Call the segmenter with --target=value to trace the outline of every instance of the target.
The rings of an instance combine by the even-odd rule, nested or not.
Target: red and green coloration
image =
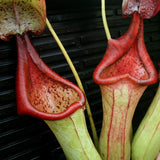
[[[156,158],[157,157],[157,160],[160,158],[160,154],[158,157],[157,156],[159,152],[160,152],[160,115],[159,117],[160,111],[160,83],[159,86],[157,90],[157,92],[146,114],[139,126],[137,130],[133,139],[132,148],[132,160],[155,160]],[[160,71],[159,73],[159,80],[160,78]]]
[[[143,18],[148,19],[153,17],[159,12],[160,8],[160,0],[123,0],[122,8],[123,10],[123,16],[125,17],[133,14],[135,11],[139,13]]]
[[[17,109],[19,114],[24,114],[36,117],[44,120],[53,132],[57,138],[59,142],[62,147],[67,159],[70,160],[89,160],[99,160],[101,159],[95,148],[89,135],[87,129],[85,121],[84,113],[85,97],[83,93],[77,86],[65,79],[61,77],[49,68],[42,60],[31,43],[28,36],[25,32],[23,35],[16,35],[18,55],[17,80],[16,78]]]
[[[16,36],[17,42],[18,61],[17,72],[17,86],[16,84],[17,90],[16,89],[17,97],[17,105],[19,114],[30,114],[35,117],[43,119],[54,120],[61,119],[70,115],[76,110],[81,107],[85,104],[85,99],[84,95],[80,89],[75,85],[67,80],[61,77],[49,68],[42,60],[31,43],[27,34],[25,34]]]
[[[134,13],[131,24],[128,31],[121,37],[117,39],[109,39],[107,51],[102,60],[95,70],[93,77],[94,81],[100,86],[102,96],[103,108],[103,121],[99,144],[100,153],[103,160],[130,160],[130,134],[132,119],[135,109],[140,98],[143,93],[149,84],[155,83],[157,80],[157,74],[152,62],[146,50],[144,42],[143,31],[143,21],[138,13]]]
[[[77,86],[65,79],[61,77],[50,69],[41,59],[35,49],[31,43],[27,33],[36,34],[40,34],[44,29],[46,25],[46,9],[45,0],[0,0],[0,38],[3,40],[8,40],[12,35],[16,35],[17,45],[18,59],[17,70],[16,85],[17,107],[18,114],[24,114],[36,117],[37,118],[45,120],[45,121],[57,138],[68,160],[101,160],[101,159],[92,142],[87,130],[84,114],[85,97],[83,93]]]
[[[18,114],[24,114],[36,117],[44,120],[53,132],[57,138],[68,160],[101,160],[101,159],[92,142],[87,130],[84,114],[85,97],[83,93],[77,86],[65,79],[61,77],[50,69],[41,59],[35,49],[31,43],[27,33],[38,34],[42,33],[46,25],[46,9],[45,0],[0,0],[0,39],[4,40],[8,40],[12,35],[16,35],[17,45],[18,59],[17,70],[16,85],[17,107]]]
[[[30,32],[33,34],[41,34],[45,28],[46,24],[46,9],[45,0],[0,0],[0,39],[4,40],[8,40],[10,36],[18,34],[18,33],[21,34],[24,32]]]

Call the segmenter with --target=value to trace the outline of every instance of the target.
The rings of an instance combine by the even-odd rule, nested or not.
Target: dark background
[[[84,86],[91,108],[97,131],[99,136],[102,122],[102,113],[101,96],[99,88],[92,80],[92,75],[95,68],[102,58],[105,52],[107,46],[107,42],[102,22],[100,4],[100,0],[83,0],[79,1],[67,0],[53,0],[47,0],[47,16],[66,49],[74,64],[78,72]],[[44,122],[41,120],[27,116],[18,116],[16,108],[15,83],[17,58],[15,38],[13,38],[6,42],[0,40],[0,160],[64,160],[65,158],[63,153],[56,139]],[[41,57],[49,67],[62,76],[73,82],[75,82],[73,75],[60,50],[55,41],[46,27],[46,28],[42,35],[36,36],[30,36],[34,45]],[[159,14],[150,20],[144,20],[145,34],[145,40],[148,51],[158,71],[158,64],[160,61],[160,16]],[[117,0],[114,0],[106,4],[106,12],[112,38],[117,38],[123,34],[127,29],[130,22],[130,18],[122,18],[121,13],[121,1]],[[137,107],[133,120],[133,129],[135,131],[140,121],[144,115],[157,89],[157,84],[151,86],[146,90]],[[90,127],[88,121],[87,114],[86,119],[90,134]]]

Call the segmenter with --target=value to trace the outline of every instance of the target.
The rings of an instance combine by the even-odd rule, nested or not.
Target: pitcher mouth
[[[64,118],[68,116],[74,112],[79,108],[83,107],[85,104],[85,97],[83,93],[77,86],[65,79],[60,76],[53,71],[43,62],[34,48],[31,43],[26,33],[25,34],[16,36],[17,41],[18,53],[17,81],[17,86],[16,90],[17,96],[17,100],[18,114],[28,114],[35,117],[42,119],[51,120],[55,120]]]
[[[94,81],[99,84],[112,84],[124,78],[132,80],[135,84],[136,83],[143,85],[147,85],[149,84],[156,83],[157,81],[157,72],[147,52],[144,41],[143,30],[143,19],[139,17],[140,21],[137,34],[133,34],[131,30],[130,34],[135,36],[132,36],[132,38],[129,34],[130,39],[126,40],[125,38],[129,32],[123,36],[123,37],[116,40],[110,39],[108,43],[108,47],[104,57],[100,63],[95,70],[93,77]],[[131,22],[131,25],[135,26],[135,24]],[[124,37],[125,42],[122,41]],[[130,43],[131,40],[134,43]],[[132,20],[133,22],[133,17]]]

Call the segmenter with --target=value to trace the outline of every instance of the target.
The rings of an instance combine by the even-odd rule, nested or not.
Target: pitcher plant
[[[17,66],[16,89],[17,107],[17,111],[19,115],[24,114],[36,117],[36,118],[43,119],[51,129],[57,138],[68,160],[86,159],[99,160],[101,159],[93,144],[88,132],[86,125],[84,114],[85,97],[83,93],[76,85],[61,77],[49,68],[42,60],[33,46],[29,38],[28,34],[41,34],[45,28],[46,24],[46,9],[45,0],[0,0],[0,25],[1,23],[0,32],[0,38],[3,40],[8,40],[11,36],[15,35],[17,44],[17,51],[18,55]]]
[[[94,81],[100,86],[102,96],[103,110],[103,120],[99,143],[100,154],[103,160],[130,160],[130,149],[131,151],[130,142],[130,133],[133,115],[138,102],[143,93],[147,87],[149,85],[157,82],[157,75],[156,70],[149,56],[145,47],[144,39],[143,34],[143,20],[138,13],[134,12],[130,26],[128,30],[124,35],[117,39],[109,39],[108,44],[107,50],[102,60],[95,70],[93,76]]]
[[[82,90],[74,84],[56,73],[47,66],[40,57],[30,40],[28,34],[41,34],[46,26],[46,7],[45,0],[0,0],[0,39],[4,40],[8,40],[11,36],[15,35],[17,44],[17,64],[16,87],[17,111],[19,115],[29,115],[44,120],[56,137],[63,150],[67,160],[102,160],[129,160],[131,147],[130,133],[133,114],[140,98],[147,87],[149,85],[157,82],[157,75],[156,70],[147,52],[144,41],[143,28],[143,18],[150,18],[157,14],[160,9],[160,0],[150,0],[146,4],[144,0],[140,1],[132,0],[123,0],[123,16],[128,16],[133,14],[132,20],[129,29],[124,35],[117,39],[109,38],[106,52],[102,60],[95,70],[93,76],[95,83],[99,84],[101,90],[103,107],[103,122],[99,142],[99,148],[100,156],[97,151],[88,132],[84,114],[86,98]],[[133,160],[137,160],[137,153],[141,160],[151,158],[147,160],[155,159],[158,154],[160,147],[159,143],[155,143],[160,139],[159,134],[159,121],[158,117],[159,95],[160,90],[159,87],[157,93],[153,102],[134,138],[133,145]],[[152,8],[147,12],[150,2]],[[147,151],[152,152],[148,157]],[[147,137],[149,141],[142,141]],[[152,117],[157,120],[153,122]],[[147,128],[149,125],[151,128]]]
[[[25,114],[33,116],[44,120],[53,132],[60,144],[68,160],[75,160],[80,159],[84,160],[86,159],[97,160],[101,159],[92,142],[87,130],[84,114],[85,97],[83,93],[77,86],[65,79],[61,77],[49,68],[41,59],[33,46],[30,41],[28,35],[24,33],[23,35],[16,35],[17,45],[18,59],[16,91],[17,95],[17,105],[19,114]]]
[[[155,160],[157,156],[160,158],[160,154],[159,156],[160,148],[160,115],[159,117],[160,109],[160,83],[159,85],[156,94],[148,110],[138,128],[133,139],[132,148],[132,160]],[[159,72],[159,80],[160,78],[160,70]],[[158,158],[156,159],[158,160]]]

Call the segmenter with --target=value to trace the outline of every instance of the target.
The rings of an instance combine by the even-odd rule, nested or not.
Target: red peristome
[[[117,59],[121,58],[125,52],[129,50],[131,45],[132,45],[138,32],[139,28],[140,20],[140,15],[135,12],[133,15],[131,23],[129,28],[127,32],[122,36],[117,39],[109,39],[108,44],[107,50],[103,58],[95,70],[93,76],[94,81],[99,84],[101,82],[105,80],[103,79],[101,79],[100,76],[101,72],[107,67],[114,63]]]
[[[147,52],[144,41],[143,30],[143,20],[138,16],[134,13],[132,20],[131,25],[129,29],[124,36],[123,36],[116,40],[110,39],[109,41],[107,50],[104,57],[100,63],[95,70],[93,77],[94,81],[99,84],[112,84],[124,78],[129,79],[136,83],[143,85],[147,85],[152,84],[157,82],[157,73],[155,68]]]
[[[122,8],[123,12],[123,16],[125,17],[131,15],[136,11],[140,14],[142,18],[147,19],[154,17],[159,11],[160,9],[160,0],[123,0]]]
[[[41,119],[54,120],[65,118],[74,112],[79,108],[84,106],[85,102],[85,97],[83,93],[77,86],[65,79],[61,77],[50,69],[42,60],[31,43],[27,34],[25,33],[22,35],[17,35],[16,38],[17,42],[18,60],[17,71],[16,88],[17,104],[17,108],[18,114],[24,114],[33,116]]]

